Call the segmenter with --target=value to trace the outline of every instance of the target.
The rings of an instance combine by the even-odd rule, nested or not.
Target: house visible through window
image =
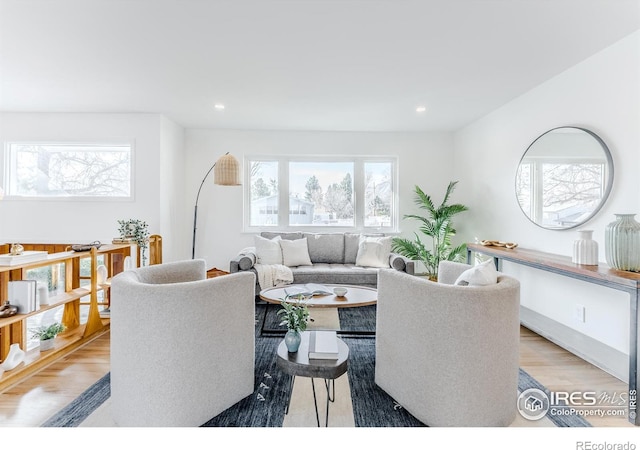
[[[396,162],[394,158],[379,158],[357,157],[351,158],[317,157],[310,158],[282,157],[263,159],[257,157],[246,159],[247,183],[246,187],[247,207],[245,212],[247,228],[270,227],[288,228],[317,227],[394,229],[397,219],[395,199]]]
[[[7,148],[6,168],[8,195],[26,197],[62,197],[93,198],[97,197],[118,198],[130,198],[132,194],[132,144],[127,144],[8,143]]]

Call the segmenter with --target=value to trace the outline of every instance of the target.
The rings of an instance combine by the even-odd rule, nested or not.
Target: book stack
[[[36,301],[37,281],[33,280],[22,280],[18,281],[14,281],[8,282],[8,299],[11,305],[18,307],[18,313],[23,314],[29,313],[34,311],[38,308]]]
[[[134,239],[132,238],[113,238],[112,240],[112,244],[131,244],[135,243]]]
[[[309,359],[337,360],[339,353],[338,349],[337,332],[335,331],[311,331],[309,338]]]

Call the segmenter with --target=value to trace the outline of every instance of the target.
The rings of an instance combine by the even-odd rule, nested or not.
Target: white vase
[[[49,294],[48,287],[46,284],[42,283],[38,283],[37,288],[37,292],[38,304],[41,306],[50,304],[49,303]]]
[[[10,346],[9,352],[7,356],[0,366],[0,370],[4,371],[8,371],[13,369],[19,365],[25,358],[25,353],[20,347],[18,343],[15,343]]]
[[[578,230],[579,238],[574,241],[572,262],[576,264],[585,265],[598,265],[598,243],[592,239],[593,230]]]
[[[108,272],[106,266],[101,264],[97,268],[96,273],[97,271],[97,284],[101,285],[106,283],[108,275]]]
[[[50,338],[52,339],[40,340],[40,344],[39,349],[41,351],[45,351],[50,350],[53,348],[54,344],[54,339],[56,338]]]

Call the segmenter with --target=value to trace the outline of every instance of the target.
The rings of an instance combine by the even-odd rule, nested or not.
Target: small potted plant
[[[39,338],[40,342],[40,351],[44,351],[49,350],[53,347],[54,339],[57,335],[65,330],[65,326],[60,323],[54,323],[50,325],[44,325],[39,327],[32,332],[32,338]]]
[[[283,325],[287,327],[287,332],[284,339],[286,345],[289,352],[293,353],[297,352],[301,342],[301,332],[306,330],[309,316],[309,311],[306,304],[302,303],[306,298],[303,296],[298,295],[290,296],[288,295],[281,301],[282,309],[278,310],[277,314],[282,319],[279,325]]]
[[[146,251],[148,246],[149,238],[148,224],[144,221],[136,219],[130,219],[126,220],[118,220],[119,227],[118,230],[122,239],[129,239],[141,248],[141,264],[142,266],[146,265],[147,256],[146,255]]]

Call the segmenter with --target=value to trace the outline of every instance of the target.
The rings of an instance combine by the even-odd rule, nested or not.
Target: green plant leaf
[[[419,222],[418,230],[432,241],[429,249],[416,232],[414,240],[397,237],[392,240],[392,250],[410,259],[422,261],[426,268],[428,274],[431,279],[437,279],[438,266],[440,261],[445,260],[462,261],[466,250],[466,245],[462,244],[452,248],[452,237],[456,236],[456,231],[452,224],[452,218],[469,209],[464,205],[459,203],[453,204],[447,204],[458,182],[452,180],[447,187],[443,200],[437,208],[431,197],[422,190],[419,186],[415,186],[415,203],[422,209],[426,210],[428,214],[424,216],[413,214],[404,215],[404,219],[414,220]]]

